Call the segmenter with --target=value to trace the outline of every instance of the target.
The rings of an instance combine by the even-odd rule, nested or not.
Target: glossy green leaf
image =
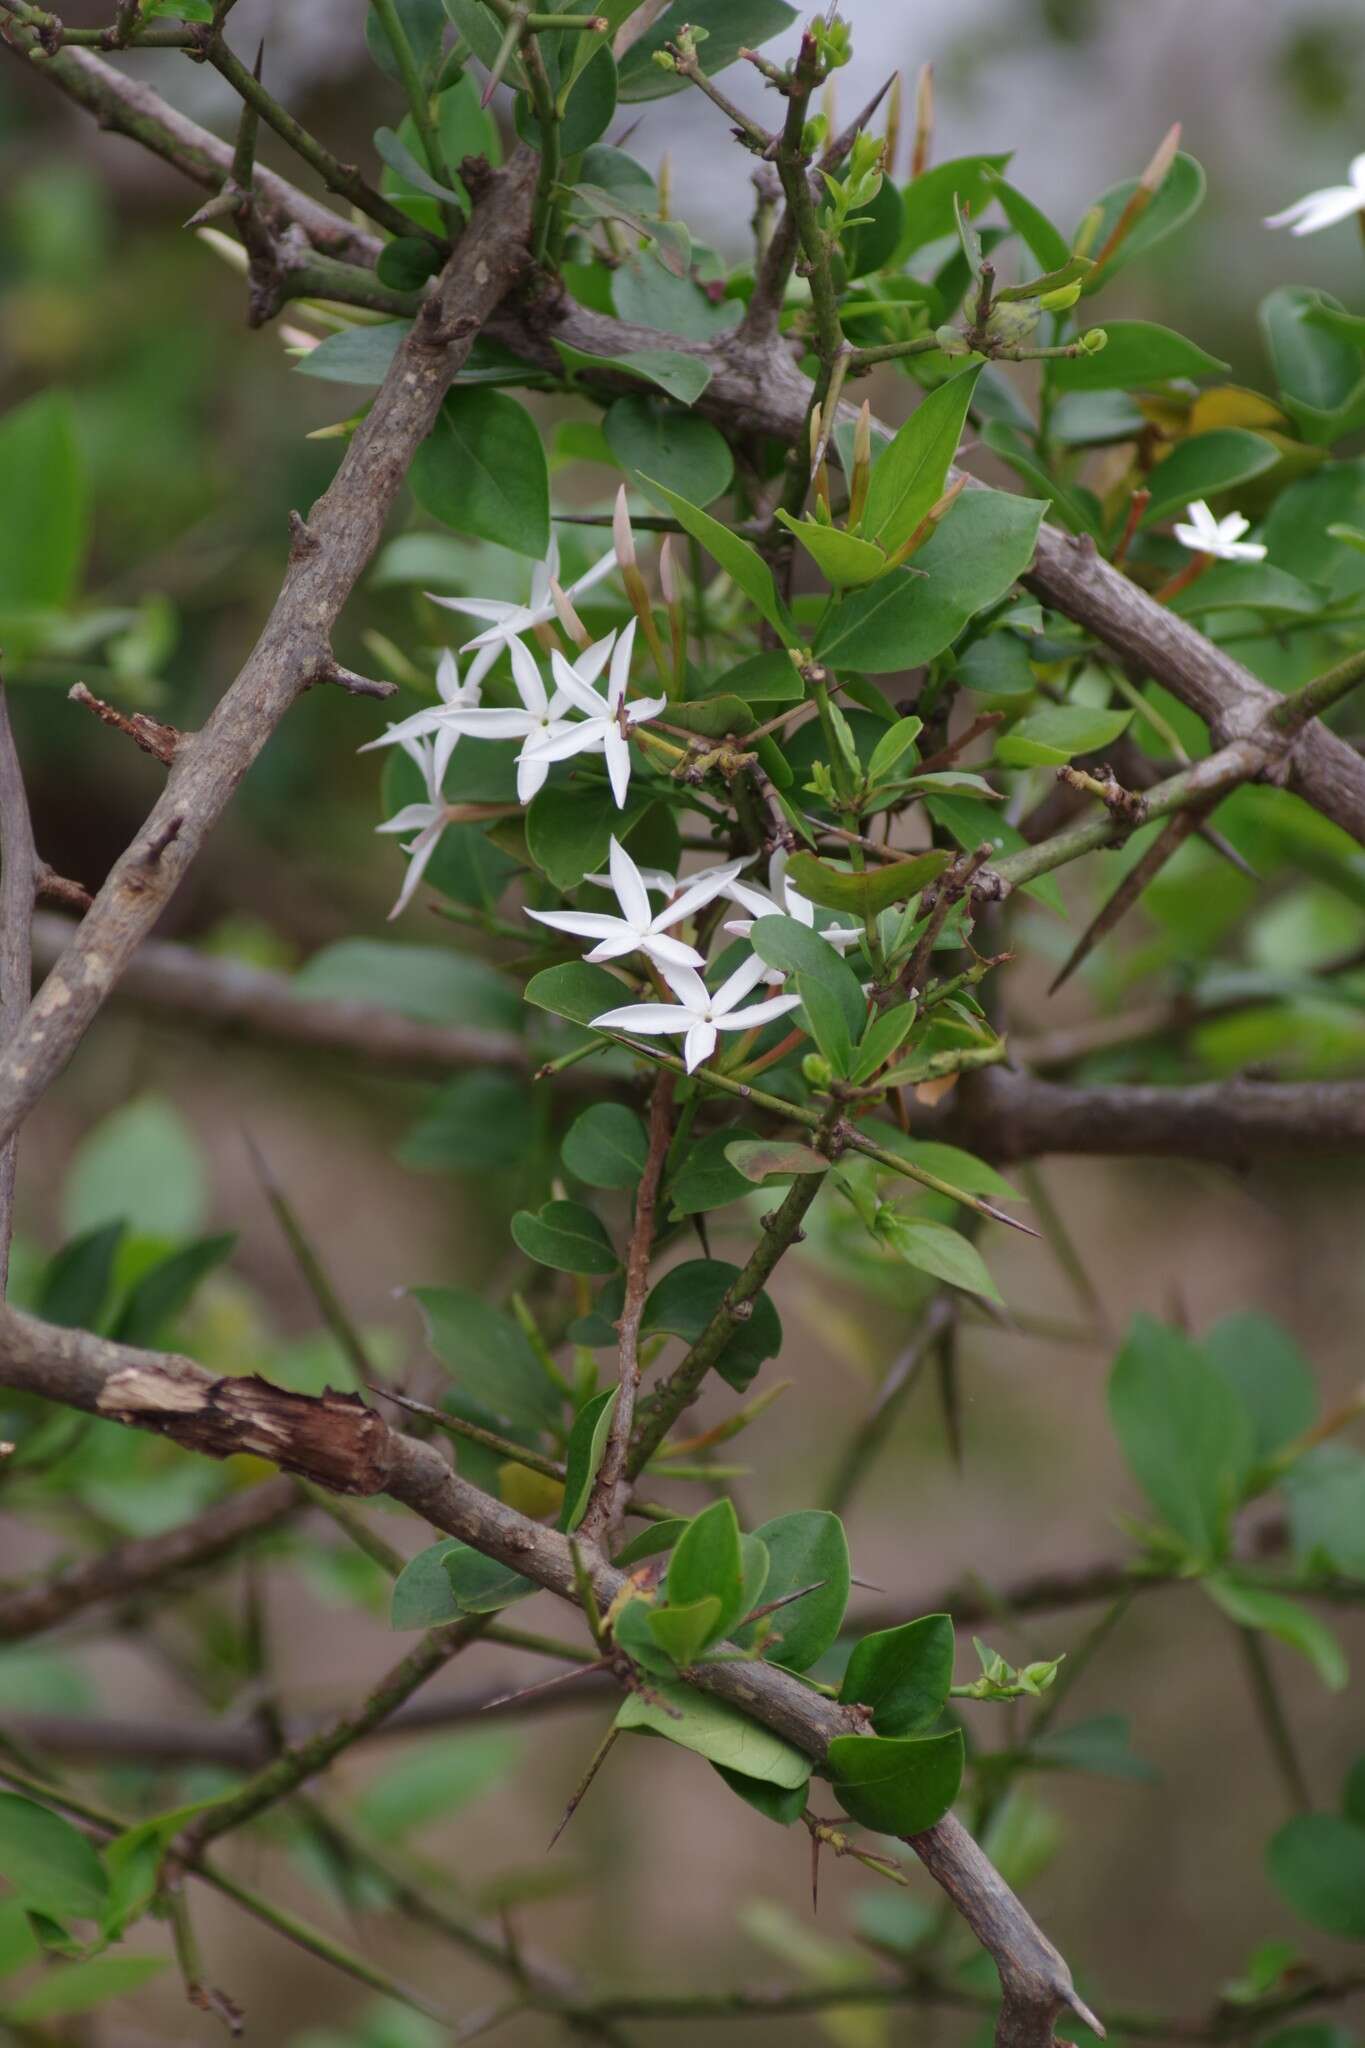
[[[830,584],[836,587],[853,587],[873,581],[886,571],[886,554],[882,548],[853,534],[810,518],[798,519],[780,508],[776,517],[796,538]]]
[[[1328,1813],[1295,1815],[1271,1840],[1266,1854],[1270,1878],[1300,1916],[1321,1931],[1347,1939],[1365,1940],[1365,1828]]]
[[[369,1839],[391,1845],[430,1824],[447,1820],[503,1780],[522,1756],[522,1744],[515,1732],[487,1724],[481,1729],[465,1730],[438,1740],[421,1743],[390,1761],[366,1783],[355,1803],[355,1818]]]
[[[1302,435],[1315,444],[1328,444],[1360,423],[1363,366],[1357,346],[1318,322],[1323,297],[1307,286],[1286,285],[1270,293],[1260,307],[1261,327],[1281,399]]]
[[[1058,228],[1029,200],[1018,189],[1001,177],[992,180],[990,188],[1011,226],[1025,244],[1040,269],[1049,272],[1065,264],[1069,255],[1069,244]]]
[[[582,1113],[572,1124],[561,1145],[561,1157],[565,1168],[583,1183],[598,1189],[623,1189],[636,1187],[644,1170],[647,1153],[647,1137],[643,1123],[635,1112],[620,1104],[600,1102]]]
[[[582,961],[575,961],[542,970],[532,977],[525,990],[526,1003],[585,1026],[595,1017],[628,1001],[631,996],[630,986],[604,968]]]
[[[1010,163],[1008,154],[970,156],[953,159],[927,169],[903,188],[903,231],[895,256],[902,261],[924,245],[954,233],[954,199],[976,216],[994,189],[995,176]]]
[[[1020,1194],[995,1168],[964,1149],[939,1141],[919,1139],[895,1131],[888,1134],[884,1142],[887,1149],[966,1193],[990,1196],[1005,1200],[1021,1200]]]
[[[208,1204],[204,1162],[193,1132],[181,1112],[160,1095],[144,1094],[120,1106],[99,1122],[77,1151],[62,1188],[62,1222],[72,1236],[121,1219],[137,1234],[177,1241],[196,1233]]]
[[[1323,1443],[1297,1460],[1284,1479],[1296,1554],[1303,1560],[1326,1560],[1329,1567],[1365,1584],[1365,1456],[1341,1443]]]
[[[107,1301],[112,1283],[115,1258],[125,1233],[125,1224],[121,1221],[96,1226],[72,1239],[57,1252],[44,1268],[35,1305],[36,1312],[46,1321],[66,1327],[95,1329]]]
[[[715,1770],[729,1788],[763,1816],[781,1825],[788,1826],[800,1819],[806,1808],[808,1793],[805,1783],[788,1789],[715,1764]]]
[[[1152,1504],[1195,1556],[1206,1559],[1219,1557],[1225,1545],[1228,1522],[1254,1454],[1251,1423],[1244,1407],[1225,1379],[1187,1338],[1146,1316],[1136,1317],[1109,1378],[1109,1413],[1126,1460]]]
[[[870,866],[860,873],[842,871],[812,854],[801,852],[793,856],[787,870],[789,881],[804,897],[820,906],[862,916],[868,913],[876,915],[893,904],[909,901],[950,864],[952,856],[939,848],[911,858]]]
[[[111,1333],[117,1341],[142,1348],[159,1348],[170,1326],[190,1301],[202,1280],[228,1257],[236,1244],[236,1234],[231,1232],[192,1243],[158,1261],[142,1274],[130,1291]]]
[[[831,1161],[827,1156],[801,1143],[778,1140],[740,1140],[730,1142],[726,1148],[726,1158],[746,1183],[760,1184],[774,1176],[794,1176],[828,1171]]]
[[[726,1702],[682,1685],[665,1684],[651,1688],[652,1698],[632,1693],[624,1700],[614,1722],[618,1729],[663,1736],[721,1766],[790,1790],[807,1783],[812,1766],[808,1757]]]
[[[962,1290],[997,1301],[1002,1298],[978,1250],[965,1236],[945,1225],[883,1209],[878,1231],[893,1251],[908,1264]]]
[[[1207,1573],[1201,1583],[1216,1605],[1239,1626],[1267,1633],[1301,1653],[1313,1666],[1324,1685],[1333,1692],[1342,1690],[1349,1675],[1345,1656],[1335,1635],[1313,1612],[1283,1594],[1235,1578],[1224,1572]]]
[[[847,1813],[860,1823],[881,1833],[910,1837],[933,1826],[949,1810],[959,1791],[964,1763],[964,1746],[961,1731],[955,1730],[947,1734],[915,1738],[886,1738],[878,1736],[838,1736],[830,1743],[827,1761],[835,1794]]]
[[[461,1390],[510,1422],[535,1427],[558,1419],[558,1397],[522,1330],[512,1318],[465,1288],[418,1288],[410,1291],[423,1312],[429,1343]]]
[[[756,919],[749,938],[755,952],[769,965],[822,986],[838,1002],[850,1041],[861,1035],[867,1013],[867,1004],[853,970],[834,948],[814,930],[788,917],[775,915]]]
[[[1176,378],[1196,378],[1228,372],[1229,366],[1176,332],[1148,321],[1105,321],[1107,344],[1098,354],[1056,361],[1049,365],[1056,389],[1069,392],[1145,388]]]
[[[451,1023],[513,1031],[522,1025],[521,1005],[504,977],[485,962],[446,947],[409,945],[357,939],[343,941],[317,952],[292,978],[291,990],[304,1000],[367,1001],[426,1023]]]
[[[1195,158],[1180,151],[1147,206],[1110,257],[1091,278],[1086,291],[1095,292],[1119,270],[1178,230],[1202,204],[1206,187],[1205,173]],[[1100,218],[1092,243],[1092,253],[1100,252],[1137,186],[1137,179],[1124,180],[1104,193],[1098,202]]]
[[[375,133],[373,139],[375,149],[382,161],[395,171],[406,187],[433,198],[444,204],[453,204],[464,209],[465,203],[463,195],[437,180],[407,146],[400,136],[387,127],[380,127]]]
[[[651,1609],[647,1617],[648,1626],[655,1643],[679,1669],[685,1669],[697,1661],[709,1644],[724,1634],[721,1624],[722,1602],[716,1595],[707,1595],[687,1605],[671,1604]]]
[[[41,1951],[27,1911],[21,1899],[13,1895],[0,1899],[0,1979],[8,1977],[39,1958]]]
[[[1203,1350],[1209,1361],[1234,1389],[1251,1418],[1257,1458],[1269,1458],[1312,1426],[1317,1410],[1317,1391],[1312,1371],[1288,1333],[1269,1317],[1252,1310],[1228,1314],[1213,1325],[1203,1338]]]
[[[169,1966],[166,1957],[105,1955],[71,1963],[58,1963],[13,2001],[7,2012],[18,2025],[35,2025],[42,2021],[91,2011],[110,2000],[133,1993]]]
[[[498,391],[457,387],[448,393],[431,434],[419,446],[409,470],[409,483],[421,507],[446,525],[540,560],[548,550],[550,539],[548,469],[540,431],[529,412],[518,401]]]
[[[618,98],[618,75],[611,49],[600,39],[580,72],[569,85],[559,124],[559,144],[565,157],[576,156],[598,141],[611,124]],[[520,138],[538,150],[542,147],[540,128],[528,94],[519,95],[514,107],[514,122]]]
[[[889,553],[910,537],[943,494],[947,474],[959,443],[981,366],[977,364],[949,379],[924,398],[873,465],[861,526],[863,533]]]
[[[563,1272],[603,1275],[615,1271],[620,1261],[601,1220],[583,1204],[569,1200],[551,1200],[537,1212],[519,1211],[511,1219],[511,1233],[518,1247],[535,1262]]]
[[[682,410],[667,401],[642,394],[629,394],[614,401],[603,418],[603,430],[614,457],[633,481],[646,484],[649,477],[664,473],[675,482],[680,493],[696,505],[707,505],[728,489],[733,476],[733,459],[727,442],[716,427],[699,415]]]
[[[1147,524],[1184,510],[1194,500],[1208,500],[1265,472],[1281,459],[1279,449],[1266,437],[1243,429],[1223,428],[1182,440],[1149,474],[1147,481],[1152,497],[1143,518]]]
[[[873,1728],[881,1736],[917,1735],[932,1727],[944,1709],[953,1678],[954,1632],[950,1616],[938,1613],[862,1638],[854,1647],[839,1691],[842,1702],[859,1702],[872,1710]]]
[[[740,1271],[736,1266],[716,1259],[688,1260],[670,1270],[655,1285],[646,1301],[641,1334],[651,1335],[666,1331],[692,1343],[701,1335],[721,1305],[727,1290]],[[737,1329],[722,1352],[715,1370],[736,1392],[745,1390],[763,1363],[779,1351],[782,1337],[779,1315],[765,1291],[754,1299],[752,1316]]]
[[[573,1422],[565,1455],[564,1499],[556,1526],[569,1534],[577,1527],[588,1505],[593,1483],[601,1466],[608,1442],[619,1389],[612,1387],[592,1397],[579,1408]]]
[[[850,1078],[857,1082],[866,1082],[889,1060],[903,1043],[915,1023],[917,1012],[915,1003],[905,1003],[876,1013],[869,1022],[860,1042]]]
[[[459,1613],[492,1613],[540,1590],[535,1583],[475,1549],[458,1542],[446,1550],[442,1564]]]
[[[1092,753],[1109,746],[1125,731],[1133,715],[1130,710],[1112,711],[1068,704],[1064,705],[1045,704],[1021,718],[996,742],[995,757],[1007,766],[1059,765],[1079,754]]]
[[[663,501],[684,528],[701,545],[750,600],[787,645],[795,642],[778,597],[770,569],[753,547],[694,503],[646,475],[639,480],[650,496]]]
[[[867,762],[867,777],[869,784],[875,785],[892,774],[916,742],[923,728],[923,721],[916,716],[899,717],[878,742]]]
[[[669,1605],[685,1607],[714,1595],[718,1603],[717,1633],[725,1633],[740,1616],[743,1591],[743,1565],[739,1529],[733,1505],[728,1499],[717,1500],[689,1523],[673,1550],[666,1583]]]
[[[0,1791],[0,1873],[29,1910],[58,1919],[96,1920],[103,1910],[108,1888],[107,1876],[95,1848],[77,1828],[50,1809],[13,1793]]]
[[[674,350],[637,350],[610,357],[587,354],[561,342],[556,344],[561,357],[571,370],[592,369],[617,373],[627,372],[655,385],[683,405],[691,405],[705,389],[711,377],[711,368],[697,357]]]
[[[753,1532],[769,1553],[769,1570],[764,1593],[765,1604],[806,1587],[810,1589],[752,1629],[771,1628],[764,1656],[794,1671],[806,1671],[819,1660],[835,1641],[847,1606],[851,1581],[847,1539],[839,1517],[825,1510],[800,1510],[771,1520]],[[743,1630],[735,1638],[742,1642],[753,1642],[754,1630]]]
[[[424,1116],[405,1136],[396,1154],[404,1165],[420,1170],[437,1170],[478,1175],[520,1166],[536,1148],[538,1137],[537,1107],[522,1082],[507,1073],[485,1070],[462,1073],[435,1094]]]

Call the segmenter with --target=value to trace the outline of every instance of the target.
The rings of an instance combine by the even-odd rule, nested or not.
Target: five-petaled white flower
[[[1250,522],[1240,513],[1231,513],[1221,520],[1216,519],[1204,501],[1196,501],[1186,507],[1189,524],[1175,524],[1174,535],[1186,548],[1227,561],[1258,561],[1264,559],[1267,551],[1263,544],[1243,541],[1240,537],[1249,530]]]
[[[737,1007],[765,975],[765,963],[753,954],[712,995],[693,968],[660,963],[660,971],[677,998],[676,1004],[656,1003],[629,1004],[602,1014],[592,1020],[592,1029],[622,1031],[647,1035],[685,1035],[684,1060],[689,1074],[712,1055],[720,1031],[745,1031],[784,1015],[799,1005],[800,997],[795,994],[776,996],[740,1011]]]
[[[549,764],[533,758],[532,748],[569,728],[566,714],[573,701],[560,690],[548,696],[535,659],[521,641],[508,643],[513,679],[521,703],[519,707],[490,707],[473,704],[433,707],[404,722],[404,726],[489,740],[522,739],[523,745],[517,761],[517,794],[519,803],[527,806],[546,780]],[[599,672],[611,644],[604,642],[594,672]],[[401,728],[393,728],[387,738],[403,739]],[[595,648],[582,658],[585,665],[599,651]],[[466,680],[466,692],[473,686]]]
[[[543,912],[529,909],[527,915],[557,930],[599,941],[585,957],[594,962],[615,959],[639,951],[661,967],[673,966],[702,967],[703,955],[684,941],[668,936],[669,928],[683,921],[718,896],[738,864],[711,872],[683,889],[657,915],[651,911],[645,876],[624,847],[613,837],[610,844],[610,883],[618,901],[620,916],[586,911]],[[675,886],[672,877],[663,877],[671,893]]]
[[[437,742],[420,736],[401,739],[399,743],[421,771],[426,790],[426,801],[410,803],[375,828],[378,833],[397,833],[415,831],[416,836],[403,850],[410,858],[400,893],[388,916],[395,920],[409,903],[449,821],[449,808],[440,792],[445,765],[437,766]]]
[[[551,656],[552,671],[557,686],[555,703],[569,705],[584,715],[572,724],[562,723],[555,733],[528,747],[525,759],[541,768],[583,753],[603,753],[616,806],[625,807],[631,770],[628,730],[633,724],[657,716],[667,705],[664,697],[642,699],[628,705],[625,700],[636,622],[633,617],[619,635],[614,633],[585,650],[572,665],[557,649]],[[610,654],[609,684],[604,698],[591,687]]]
[[[554,621],[556,614],[552,590],[559,573],[558,539],[553,537],[546,560],[533,568],[530,597],[524,606],[492,599],[442,596],[427,592],[433,602],[489,623],[485,630],[463,645],[461,652],[474,651],[475,658],[470,668],[470,681],[479,682],[505,647],[510,649],[524,633]],[[617,566],[615,550],[609,550],[570,586],[566,594],[571,601],[593,587]]]
[[[748,939],[756,919],[782,913],[810,929],[816,929],[816,905],[798,892],[786,878],[788,853],[780,847],[772,855],[769,866],[767,892],[748,883],[734,882],[727,885],[726,892],[738,905],[749,912],[748,918],[729,921],[724,926],[725,932]],[[826,924],[819,934],[840,953],[857,944],[862,935],[858,930],[832,923]],[[780,984],[785,977],[782,970],[769,968],[764,977],[771,984]]]
[[[1345,220],[1355,213],[1365,213],[1365,153],[1356,156],[1348,167],[1348,184],[1315,190],[1281,212],[1266,218],[1264,224],[1270,228],[1289,226],[1293,235],[1300,236],[1316,232]]]
[[[383,735],[361,747],[361,752],[396,743],[405,746],[409,740],[434,734],[434,778],[438,786],[443,783],[445,772],[462,729],[451,725],[449,713],[479,707],[481,691],[481,680],[471,672],[462,683],[454,654],[446,649],[439,658],[436,680],[440,703],[426,708],[389,727]]]

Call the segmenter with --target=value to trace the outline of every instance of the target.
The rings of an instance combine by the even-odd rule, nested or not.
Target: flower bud
[[[637,560],[628,508],[626,488],[623,483],[618,489],[613,512],[612,529],[618,563],[623,572],[636,567]]]
[[[832,1078],[832,1069],[828,1060],[816,1053],[808,1053],[802,1058],[801,1067],[803,1076],[809,1085],[818,1089],[827,1088]]]
[[[1058,312],[1066,310],[1075,305],[1081,294],[1081,284],[1079,280],[1043,294],[1036,300],[1040,308],[1047,312]]]
[[[956,357],[964,356],[972,352],[964,337],[950,325],[944,325],[937,329],[934,336],[937,347],[946,355]]]
[[[1102,351],[1107,344],[1107,332],[1102,328],[1092,328],[1079,338],[1079,345],[1086,355],[1096,355]]]

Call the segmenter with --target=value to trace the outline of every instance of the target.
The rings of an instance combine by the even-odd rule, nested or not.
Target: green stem
[[[437,129],[431,117],[430,99],[414,52],[395,0],[371,0],[376,17],[392,48],[416,129],[424,150],[431,175],[440,183],[449,185],[450,177]],[[442,210],[449,236],[454,239],[461,225],[458,209],[444,204]]]
[[[1311,1812],[1313,1801],[1263,1639],[1255,1628],[1237,1627],[1236,1633],[1243,1656],[1253,1700],[1268,1745],[1291,1809],[1296,1813]]]

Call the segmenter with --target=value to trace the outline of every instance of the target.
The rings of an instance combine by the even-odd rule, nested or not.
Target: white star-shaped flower
[[[427,593],[434,603],[491,623],[462,647],[461,652],[473,651],[476,656],[470,668],[470,680],[479,682],[505,647],[510,648],[522,636],[538,626],[552,623],[556,616],[552,587],[559,577],[559,551],[557,537],[552,539],[546,560],[533,569],[530,597],[524,605],[489,599],[443,596]],[[570,586],[566,594],[571,601],[597,584],[617,566],[614,548],[606,553]]]
[[[725,932],[748,939],[757,918],[783,913],[809,929],[816,930],[816,906],[796,890],[786,879],[788,853],[780,847],[772,855],[769,866],[767,892],[747,883],[734,882],[727,885],[725,893],[750,914],[748,918],[729,921],[724,926]],[[862,935],[858,930],[830,923],[818,933],[841,954],[858,943]],[[780,984],[785,977],[781,969],[768,969],[764,978],[772,985]]]
[[[625,848],[613,836],[610,846],[610,884],[616,895],[621,915],[580,911],[544,912],[529,910],[526,914],[554,929],[599,941],[585,957],[592,963],[615,959],[639,951],[660,966],[702,967],[704,956],[692,946],[668,935],[668,930],[714,899],[725,885],[715,871],[684,888],[657,915],[651,910],[645,876]],[[672,877],[665,877],[671,891],[675,885]]]
[[[450,723],[449,713],[479,707],[482,681],[471,672],[462,683],[454,653],[445,649],[438,662],[436,681],[440,704],[423,709],[388,727],[385,734],[361,747],[359,751],[369,751],[394,743],[405,745],[408,740],[435,734],[435,780],[440,786],[461,731]]]
[[[427,794],[426,801],[410,803],[375,828],[377,832],[390,834],[414,831],[416,836],[403,850],[410,858],[400,894],[389,914],[390,921],[398,917],[410,901],[449,821],[449,808],[440,792],[444,769],[437,766],[437,742],[420,736],[415,738],[403,738],[399,743],[421,771]]]
[[[1186,548],[1227,561],[1258,561],[1265,558],[1267,550],[1263,544],[1243,541],[1240,537],[1249,530],[1250,523],[1243,515],[1233,512],[1221,520],[1216,519],[1204,501],[1196,501],[1186,507],[1188,523],[1174,525],[1174,536]]]
[[[563,702],[584,714],[576,722],[562,724],[557,732],[528,748],[528,760],[547,769],[549,765],[585,753],[603,753],[609,780],[617,808],[625,806],[631,771],[628,731],[631,726],[658,715],[666,707],[666,697],[642,699],[627,705],[625,699],[636,624],[633,617],[619,635],[613,634],[589,647],[572,665],[557,649],[550,658],[557,689],[556,703]],[[605,699],[591,687],[610,654],[609,680]]]
[[[1349,218],[1352,214],[1365,212],[1365,153],[1357,156],[1349,164],[1347,184],[1318,190],[1310,193],[1281,212],[1266,218],[1264,224],[1270,228],[1289,227],[1294,235],[1301,236],[1319,231]]]
[[[436,729],[440,734],[463,735],[486,740],[520,739],[523,743],[517,762],[517,797],[522,806],[528,804],[547,779],[549,764],[532,757],[533,747],[569,729],[566,714],[573,701],[560,689],[549,697],[534,658],[520,640],[509,643],[513,681],[521,701],[520,707],[452,706],[433,707],[403,725],[429,720],[424,730]],[[580,666],[593,676],[600,672],[612,644],[608,641],[584,654]],[[387,737],[407,741],[399,728],[393,728]],[[467,679],[466,691],[476,686]]]
[[[661,964],[660,971],[677,998],[676,1004],[656,1003],[629,1004],[593,1018],[591,1029],[617,1030],[646,1035],[684,1035],[684,1061],[689,1074],[710,1057],[721,1031],[747,1031],[787,1013],[798,1006],[800,998],[794,994],[773,997],[742,1011],[737,1007],[765,976],[765,964],[753,954],[712,994],[692,967]]]

